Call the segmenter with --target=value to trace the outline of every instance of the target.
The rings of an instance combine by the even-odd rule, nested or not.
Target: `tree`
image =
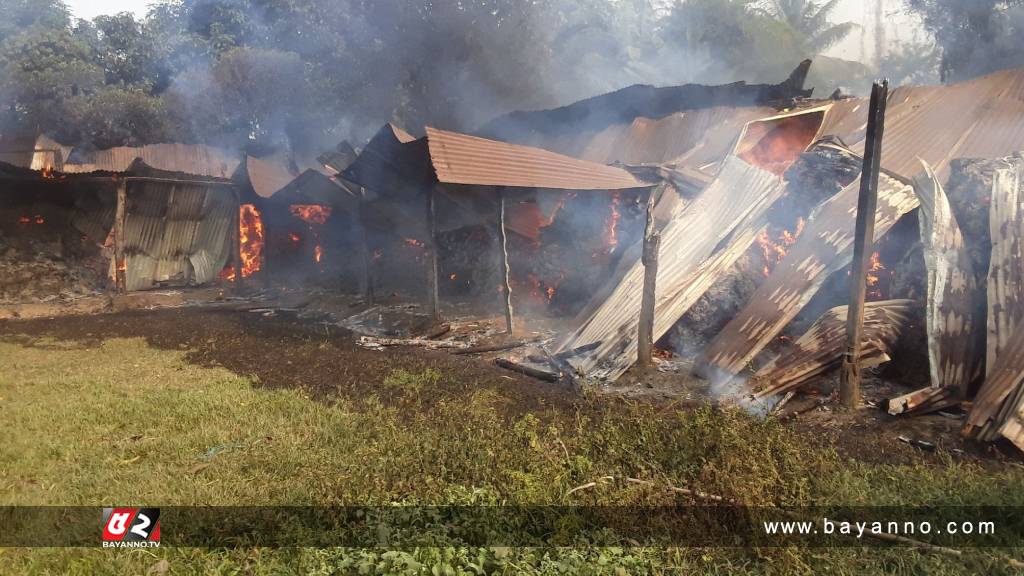
[[[817,54],[826,50],[842,40],[857,27],[851,22],[832,24],[829,19],[841,0],[828,0],[822,3],[811,0],[773,0],[769,11],[775,18],[785,23],[794,32],[794,37],[800,48],[807,54]]]
[[[925,27],[934,37],[942,52],[940,71],[942,81],[955,81],[969,78],[996,70],[1024,65],[1024,0],[907,0],[910,10],[921,16]]]
[[[93,88],[103,83],[103,70],[96,64],[90,47],[76,38],[66,29],[46,29],[34,26],[0,43],[0,100],[6,104],[5,127],[60,132],[66,129],[64,117],[73,99],[85,97]]]

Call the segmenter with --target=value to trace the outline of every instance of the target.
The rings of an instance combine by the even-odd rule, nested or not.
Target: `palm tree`
[[[834,24],[828,19],[841,0],[828,0],[822,3],[814,0],[772,0],[768,11],[776,19],[787,25],[794,33],[803,50],[809,54],[816,54],[824,51],[845,38],[857,25],[851,22]]]

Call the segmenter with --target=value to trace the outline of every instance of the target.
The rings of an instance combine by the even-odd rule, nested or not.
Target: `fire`
[[[42,177],[46,179],[55,179],[55,172],[53,167],[48,166],[43,168],[42,173]]]
[[[291,205],[289,209],[292,215],[309,224],[314,225],[324,225],[333,212],[331,207],[315,205]]]
[[[457,280],[457,274],[453,273],[450,276],[450,280],[454,281]]]
[[[324,225],[331,215],[333,210],[331,207],[316,205],[291,205],[289,208],[292,215],[298,218],[307,224],[315,240],[315,244],[313,253],[314,261],[319,264],[323,256],[323,252],[317,227]],[[293,243],[298,241],[298,236],[291,233]]]
[[[789,249],[797,240],[803,231],[807,222],[802,217],[798,219],[796,227],[794,231],[784,230],[773,240],[770,236],[767,230],[762,230],[757,237],[757,242],[760,247],[765,263],[762,272],[767,277],[778,263],[787,255]]]
[[[240,248],[242,264],[242,277],[248,277],[259,271],[262,265],[262,255],[264,244],[264,228],[261,215],[253,204],[243,204],[240,208]]]
[[[299,235],[294,233],[289,233],[289,240],[294,243],[298,243],[302,240],[301,239]]]
[[[404,242],[407,246],[412,247],[421,247],[419,248],[425,247],[425,243],[419,240],[410,238],[404,238]]]
[[[871,254],[869,268],[866,276],[867,292],[867,297],[874,299],[882,299],[883,297],[879,273],[887,269],[881,261],[879,252],[876,251]]]
[[[620,200],[620,196],[617,191],[612,197],[610,205],[610,212],[608,220],[606,221],[605,240],[605,254],[610,254],[614,251],[618,244],[617,233],[617,226],[621,216],[619,210]]]
[[[18,224],[32,224],[41,225],[45,223],[45,218],[41,215],[35,215],[34,217],[25,215],[19,217]]]

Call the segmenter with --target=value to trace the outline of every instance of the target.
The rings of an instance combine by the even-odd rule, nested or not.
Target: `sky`
[[[87,19],[91,19],[99,15],[112,14],[126,11],[134,13],[138,17],[144,16],[147,10],[147,5],[154,0],[65,0],[66,5],[70,8],[75,17]]]

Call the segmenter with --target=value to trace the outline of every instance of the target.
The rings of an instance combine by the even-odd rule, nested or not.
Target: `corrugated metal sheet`
[[[341,175],[347,180],[366,188],[375,194],[390,198],[408,197],[416,194],[433,183],[434,177],[426,141],[408,140],[412,136],[390,124],[386,124],[373,137],[353,164]]]
[[[1024,279],[1024,267],[1021,262],[1024,245],[1024,162],[1015,158],[1011,168],[998,170],[994,176],[989,219],[992,249],[988,281],[988,296],[987,371],[986,378],[975,399],[967,421],[968,430],[975,434],[978,428],[983,439],[994,439],[993,429],[1000,427],[1007,416],[1014,418],[1024,406],[1020,406],[1018,399],[1024,389]],[[1014,432],[1012,439],[1018,438]]]
[[[817,292],[828,276],[848,265],[851,259],[859,183],[858,179],[815,209],[799,239],[758,289],[743,310],[733,318],[708,346],[704,353],[703,366],[734,375],[740,373],[770,341],[780,333]],[[911,186],[883,173],[879,180],[878,205],[875,227],[875,241],[879,239],[904,215],[919,205]]]
[[[941,183],[949,177],[949,162],[956,158],[995,158],[1009,155],[1024,148],[1024,68],[1002,71],[953,85],[900,87],[890,92],[886,115],[885,137],[881,162],[884,168],[908,178],[918,173],[918,157],[933,166]],[[863,151],[868,105],[866,98],[837,101],[827,114],[819,135],[837,135],[854,150]]]
[[[61,145],[45,135],[40,135],[35,138],[25,138],[17,137],[0,139],[0,161],[15,166],[39,171],[46,170],[54,170],[61,171],[70,152],[70,148]]]
[[[549,110],[512,112],[488,123],[476,133],[481,136],[527,145],[538,134],[595,133],[614,125],[628,124],[637,118],[662,118],[680,112],[710,108],[716,106],[737,108],[811,97],[811,90],[804,90],[803,85],[811,66],[810,59],[799,64],[785,81],[775,85],[751,85],[744,82],[735,82],[727,85],[709,86],[693,84],[661,87],[636,85],[586,99],[558,108]]]
[[[670,162],[698,168],[721,162],[730,152],[743,128],[749,122],[776,114],[775,109],[759,106],[744,107],[715,107],[671,114],[660,119],[638,118],[627,124],[615,124],[600,131],[549,135],[536,133],[526,144],[559,153],[602,164],[622,163],[627,164],[666,163]]]
[[[927,274],[926,311],[927,343],[932,387],[938,388],[952,388],[957,396],[965,398],[976,368],[975,349],[976,336],[980,336],[980,319],[974,317],[979,295],[974,269],[959,226],[946,195],[930,167],[925,164],[925,172],[914,179],[914,188],[920,202],[919,223]]]
[[[840,306],[827,311],[785,352],[758,371],[755,377],[755,398],[784,393],[795,389],[839,368],[846,349],[847,306]],[[860,361],[861,369],[879,365],[890,360],[889,353],[899,336],[913,304],[913,300],[889,300],[867,303],[864,310],[864,324]]]
[[[753,242],[758,232],[765,226],[767,210],[784,192],[785,187],[780,177],[730,156],[718,176],[699,197],[684,207],[662,230],[656,292],[654,338],[659,339],[690,308],[724,271],[728,270]],[[566,353],[585,348],[593,348],[568,359],[571,364],[587,376],[615,380],[635,362],[644,268],[635,249],[632,254],[623,255],[625,271],[609,295],[599,293],[578,319],[578,327],[558,343],[557,352]]]
[[[199,176],[222,178],[230,178],[240,164],[242,159],[240,154],[223,149],[202,145],[176,144],[156,144],[139,147],[121,147],[91,152],[81,152],[76,149],[62,171],[68,173],[84,173],[101,171],[119,173],[126,173],[136,159],[141,159],[146,165],[159,170]]]
[[[141,181],[129,183],[127,209],[125,219],[125,250],[127,261],[127,290],[143,290],[162,282],[200,284],[213,281],[228,259],[231,227],[236,206],[232,195],[225,187],[209,188],[199,185]]]
[[[282,161],[275,159],[259,159],[248,155],[245,160],[248,178],[254,192],[260,197],[269,198],[293,181],[297,176]]]
[[[321,205],[347,209],[354,209],[358,201],[356,196],[343,187],[336,177],[330,177],[319,171],[310,169],[305,171],[269,198],[274,203],[292,205],[300,204],[311,205]]]
[[[439,182],[451,184],[557,189],[592,190],[605,190],[637,188],[646,186],[631,174],[623,169],[585,161],[540,149],[501,142],[427,127],[427,139],[431,160]]]

